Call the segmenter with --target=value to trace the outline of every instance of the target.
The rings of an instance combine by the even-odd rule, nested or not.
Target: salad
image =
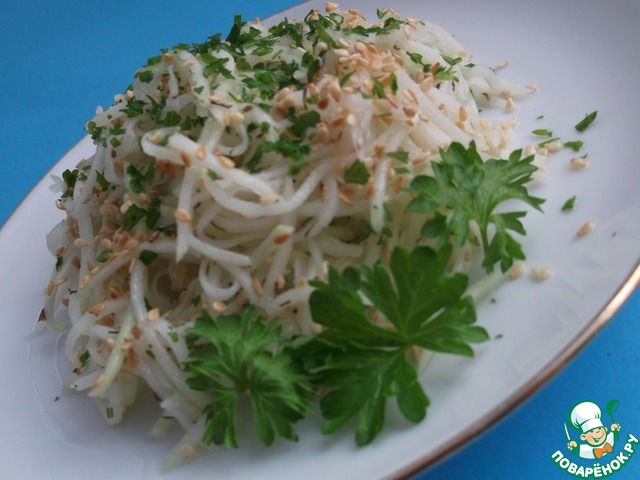
[[[492,120],[483,113],[490,108],[513,111],[515,100],[536,90],[505,81],[491,68],[473,63],[471,55],[443,27],[383,9],[372,23],[359,12],[328,3],[324,12],[313,10],[302,20],[286,19],[271,27],[236,17],[228,35],[212,35],[204,43],[177,45],[148,60],[112,106],[99,112],[85,126],[96,146],[96,153],[56,179],[57,205],[67,217],[51,231],[46,242],[55,259],[40,324],[65,334],[64,349],[74,368],[67,387],[91,396],[109,424],[119,423],[144,387],[152,390],[158,401],[157,435],[177,423],[186,431],[183,438],[166,459],[169,468],[211,443],[238,448],[236,429],[238,410],[250,408],[259,438],[268,446],[279,437],[296,441],[295,423],[318,408],[325,420],[321,432],[330,434],[355,420],[355,442],[366,446],[382,432],[389,399],[411,424],[423,420],[429,404],[420,369],[434,351],[472,356],[472,344],[490,338],[476,322],[475,302],[504,279],[515,264],[526,257],[517,238],[524,233],[525,206],[540,210],[543,200],[529,194],[526,186],[544,163],[534,148],[520,149],[515,129],[517,120]]]

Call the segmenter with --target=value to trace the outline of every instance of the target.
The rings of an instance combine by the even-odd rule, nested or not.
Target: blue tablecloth
[[[2,124],[0,131],[0,151],[3,184],[0,206],[0,223],[4,222],[21,201],[62,155],[84,135],[81,125],[92,116],[97,105],[110,105],[115,94],[130,82],[131,75],[147,57],[157,54],[158,48],[182,42],[197,42],[218,31],[226,31],[235,13],[242,12],[246,18],[265,17],[293,5],[293,0],[272,0],[268,2],[237,1],[233,2],[192,0],[180,3],[161,0],[150,2],[127,2],[120,0],[105,2],[29,0],[25,2],[5,2],[0,13],[0,36],[2,48],[2,62],[0,68],[0,89]],[[620,443],[627,440],[629,432],[640,437],[640,374],[638,344],[640,337],[640,293],[636,292],[597,336],[573,361],[530,399],[463,449],[418,476],[423,480],[448,479],[540,479],[571,478],[568,463],[551,457],[558,449],[566,453],[564,423],[573,404],[590,399],[603,407],[612,398],[621,401],[614,419],[623,427]],[[640,460],[617,456],[619,469],[606,458],[602,458],[600,474],[622,479],[640,478]],[[607,426],[609,417],[602,418]]]

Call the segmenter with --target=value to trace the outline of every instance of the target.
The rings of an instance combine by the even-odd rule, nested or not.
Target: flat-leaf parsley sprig
[[[470,297],[465,296],[468,278],[465,274],[445,274],[451,255],[451,247],[444,247],[437,252],[426,246],[420,246],[409,252],[400,247],[393,249],[389,266],[380,260],[371,267],[348,268],[341,274],[331,268],[328,282],[313,282],[316,288],[309,299],[313,320],[326,328],[307,345],[321,365],[313,377],[313,384],[326,390],[319,403],[326,421],[322,432],[331,434],[353,416],[357,418],[356,441],[360,446],[370,443],[383,428],[387,398],[395,396],[400,411],[407,420],[417,423],[425,417],[429,400],[420,383],[415,364],[409,359],[412,349],[417,348],[472,356],[473,351],[468,343],[488,340],[487,332],[481,327],[474,325],[476,318],[474,305]],[[381,316],[389,325],[380,325]],[[371,317],[379,317],[376,323]]]
[[[314,281],[309,303],[314,322],[324,328],[319,334],[285,338],[274,319],[264,322],[251,305],[239,315],[213,317],[204,310],[190,331],[190,355],[185,365],[190,387],[208,394],[211,401],[205,408],[206,422],[203,444],[215,443],[237,448],[236,418],[241,397],[245,394],[249,396],[258,435],[265,445],[270,445],[278,436],[294,441],[298,439],[291,425],[311,412],[311,395],[320,396],[320,408],[326,421],[321,431],[331,434],[354,416],[357,420],[355,440],[359,446],[369,443],[383,430],[387,400],[395,396],[399,410],[407,420],[417,424],[425,417],[429,400],[419,380],[414,354],[421,349],[472,356],[470,343],[488,340],[487,331],[475,324],[476,316],[473,300],[465,294],[469,278],[464,273],[446,274],[452,250],[449,245],[437,251],[421,245],[410,252],[400,247],[393,249],[389,265],[380,260],[371,267],[364,266],[347,268],[341,273],[331,266],[327,282]]]
[[[494,265],[499,262],[503,272],[509,269],[516,260],[525,258],[521,246],[508,231],[525,234],[525,230],[520,220],[527,212],[519,211],[497,213],[496,208],[506,200],[521,200],[539,211],[544,200],[530,195],[524,184],[530,182],[537,167],[533,164],[534,156],[522,158],[522,150],[516,150],[506,159],[489,159],[484,162],[472,141],[467,149],[460,143],[454,142],[447,148],[440,151],[441,161],[432,163],[434,176],[420,175],[413,180],[409,190],[415,196],[409,205],[410,211],[430,213],[434,216],[425,223],[422,233],[424,237],[438,238],[441,245],[448,243],[452,235],[455,245],[463,246],[472,237],[471,222],[475,222],[479,230],[481,245],[484,251],[483,266],[488,272],[493,271]]]
[[[306,382],[306,376],[296,365],[290,353],[289,342],[281,333],[281,329],[275,320],[264,322],[254,306],[248,306],[238,315],[224,315],[214,318],[205,310],[197,319],[195,326],[189,330],[190,337],[189,358],[185,365],[185,370],[189,376],[188,383],[192,389],[202,391],[209,395],[211,402],[204,408],[207,422],[202,440],[204,444],[214,444],[237,448],[236,429],[236,417],[242,395],[248,394],[253,412],[257,434],[265,445],[271,445],[277,436],[296,441],[297,437],[290,425],[310,412],[310,399],[313,392]]]

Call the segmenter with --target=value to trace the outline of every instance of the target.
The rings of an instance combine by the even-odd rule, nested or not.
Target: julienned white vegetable
[[[402,19],[389,9],[379,13],[379,23],[371,24],[355,11],[339,11],[329,3],[326,15],[312,11],[302,23],[287,19],[269,29],[259,23],[236,21],[225,41],[216,35],[199,45],[177,46],[152,59],[136,73],[134,85],[86,125],[97,146],[96,153],[56,181],[66,219],[54,228],[47,244],[57,260],[47,292],[44,316],[49,327],[66,331],[65,351],[75,368],[68,385],[93,397],[109,423],[118,423],[144,383],[159,397],[159,418],[172,418],[187,431],[185,439],[170,456],[170,465],[193,452],[205,427],[203,411],[208,396],[189,387],[182,365],[190,355],[185,333],[204,308],[213,316],[240,314],[250,303],[265,317],[277,317],[286,336],[319,332],[309,310],[310,280],[325,280],[329,266],[371,265],[399,246],[409,250],[422,243],[436,247],[436,240],[423,238],[421,228],[430,215],[410,211],[408,187],[416,176],[433,174],[432,163],[450,143],[475,144],[482,157],[506,158],[517,147],[513,121],[492,122],[482,118],[478,105],[499,107],[531,91],[502,80],[492,69],[471,63],[471,55],[442,27],[414,19]],[[466,242],[453,250],[450,272],[467,272],[479,249],[476,242]],[[481,282],[469,290],[476,296],[483,290]],[[480,281],[494,287],[495,275]]]

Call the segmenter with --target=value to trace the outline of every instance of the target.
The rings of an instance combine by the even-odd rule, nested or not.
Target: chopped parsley
[[[584,119],[579,122],[579,123],[575,125],[575,129],[580,132],[583,132],[593,123],[596,118],[598,111],[593,112],[585,115]]]
[[[575,195],[573,195],[573,196],[566,200],[562,206],[560,211],[564,211],[564,212],[573,210],[575,208],[575,204],[577,199]]]
[[[357,159],[344,170],[343,178],[345,183],[361,184],[366,184],[370,178],[371,174],[366,166],[363,162]]]

